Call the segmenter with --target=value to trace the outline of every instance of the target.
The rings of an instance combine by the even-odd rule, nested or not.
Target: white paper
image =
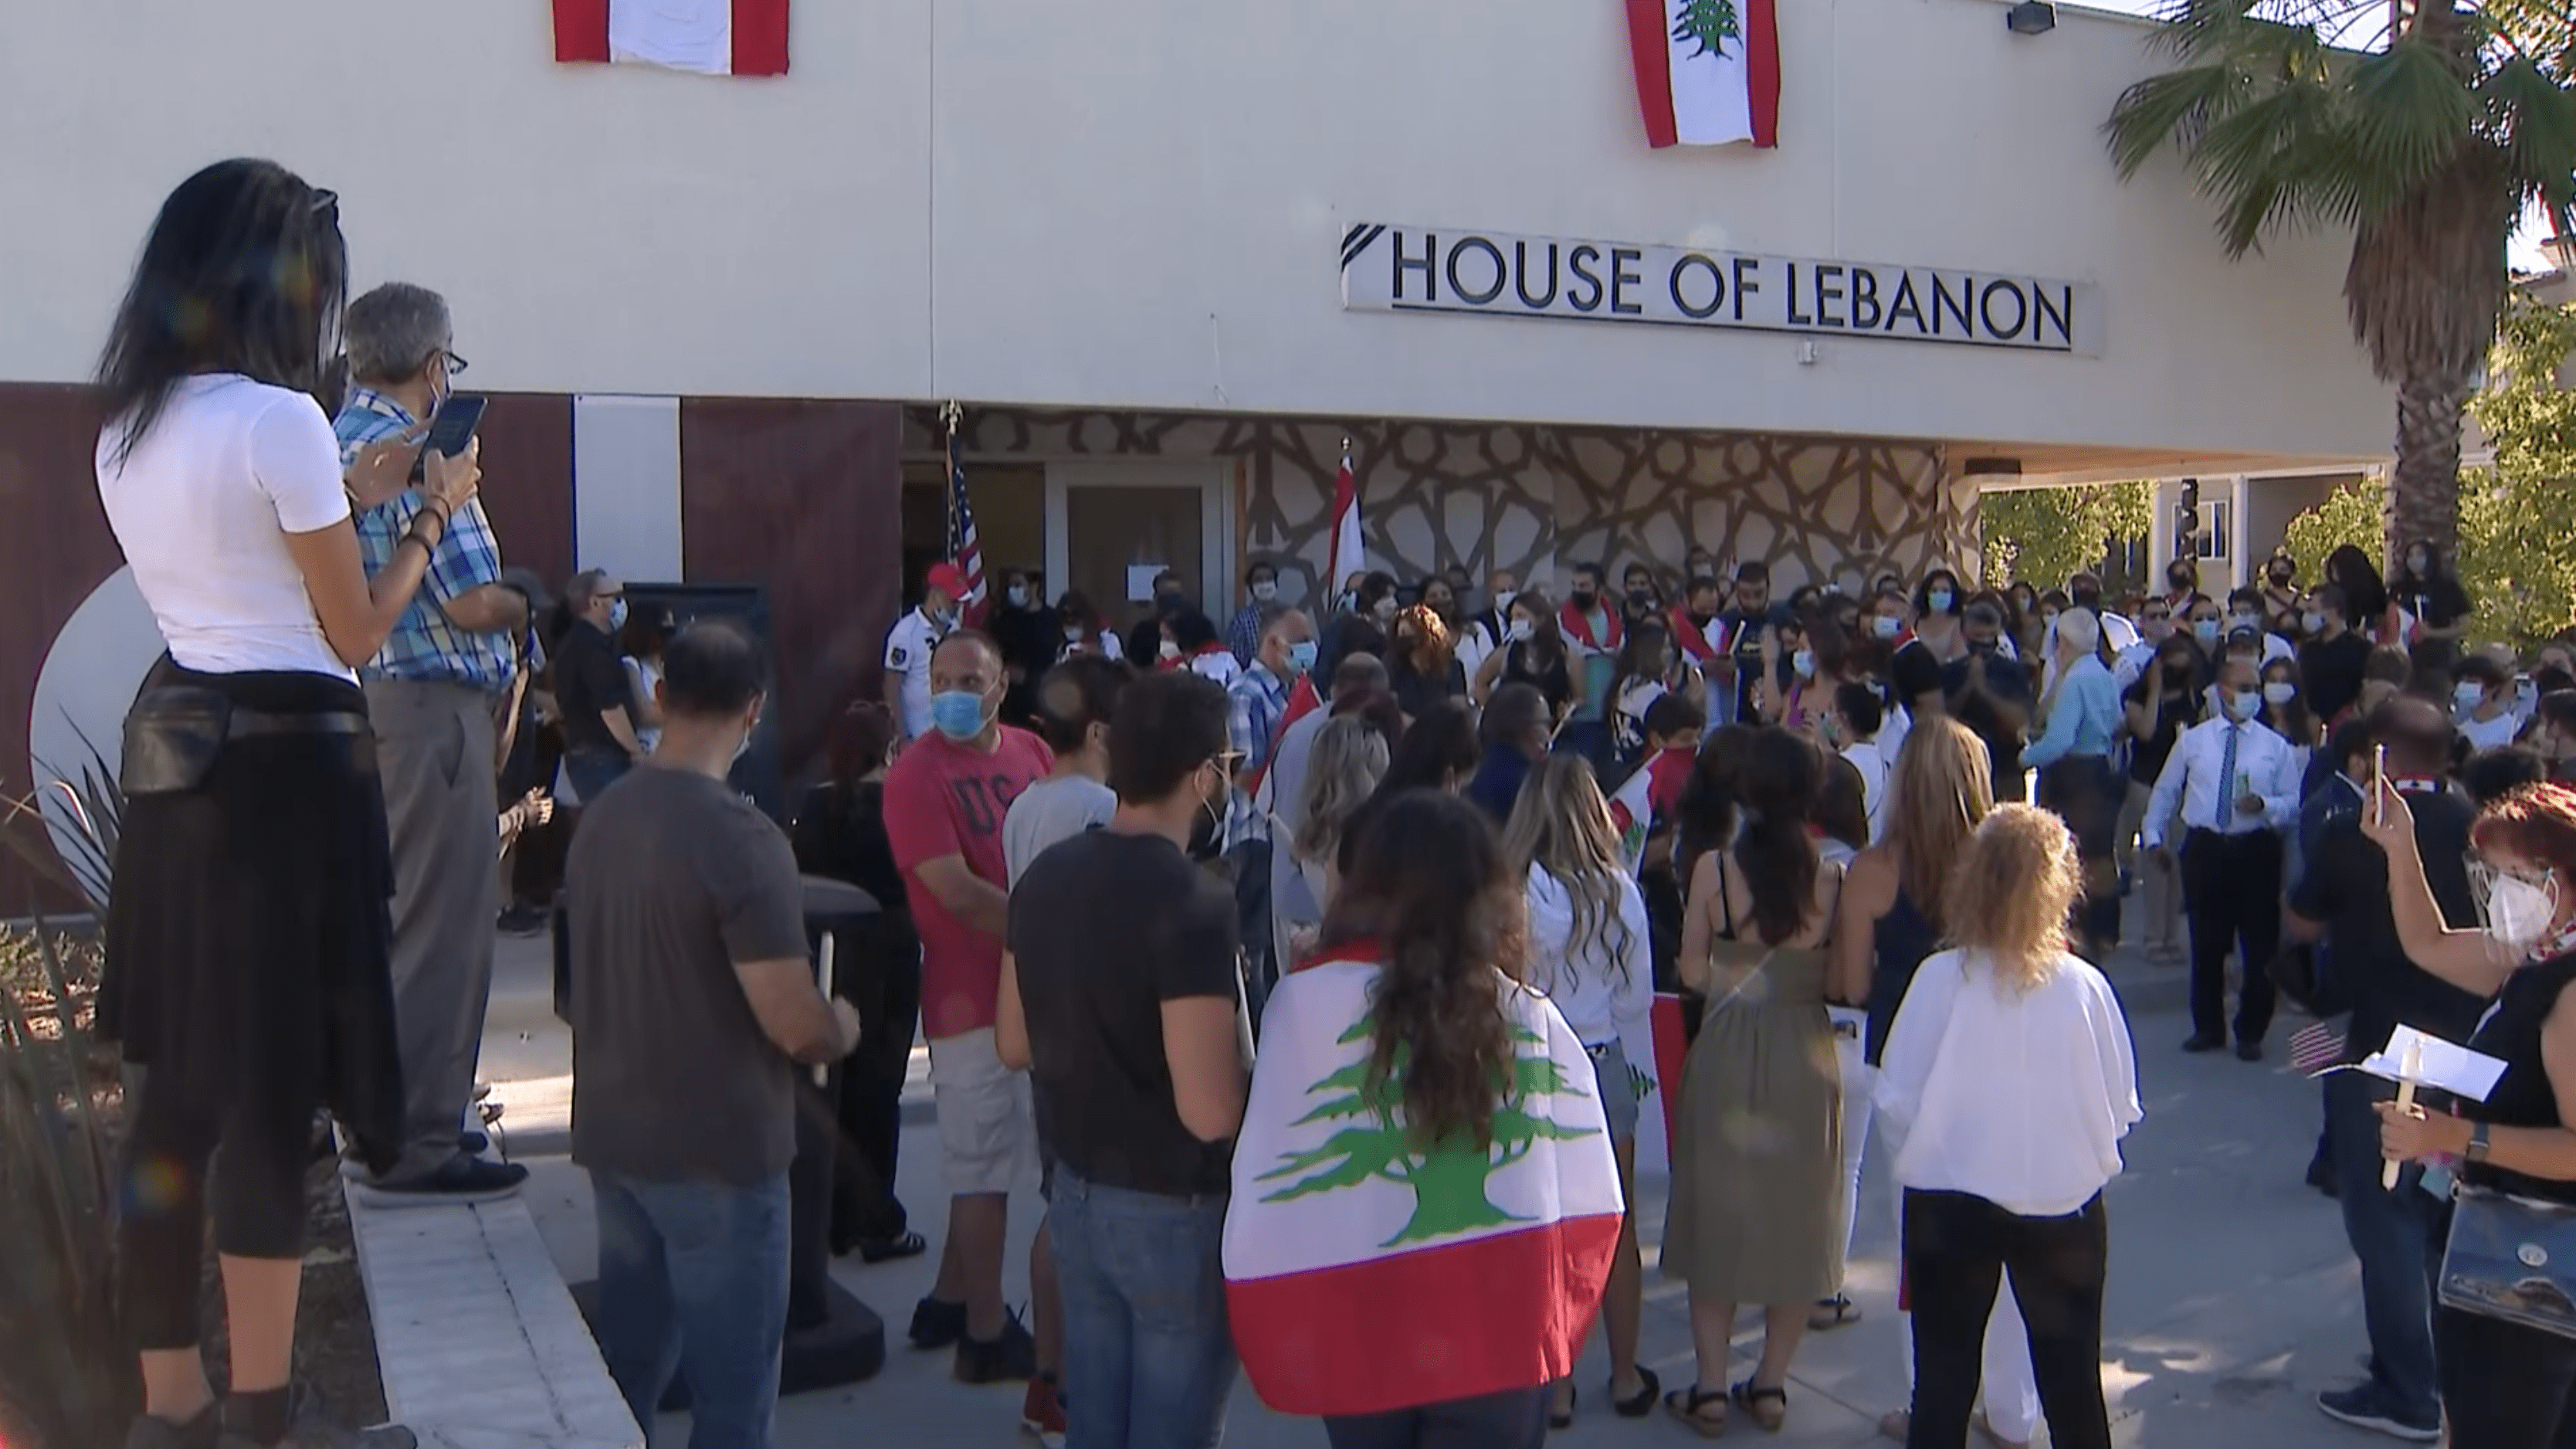
[[[2505,1062],[2401,1025],[2395,1028],[2387,1047],[2358,1064],[2359,1069],[2393,1082],[2404,1081],[2404,1065],[2409,1049],[2421,1045],[2421,1072],[2417,1079],[2418,1085],[2438,1088],[2463,1098],[2483,1102],[2497,1082],[2506,1066]]]
[[[1133,603],[1149,603],[1155,599],[1154,582],[1168,567],[1160,563],[1129,564],[1126,573],[1126,601]]]

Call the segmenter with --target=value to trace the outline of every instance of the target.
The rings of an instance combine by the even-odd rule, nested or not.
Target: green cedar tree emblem
[[[1401,1100],[1391,1081],[1372,1081],[1367,1053],[1308,1088],[1309,1097],[1333,1094],[1292,1125],[1347,1122],[1315,1149],[1283,1154],[1279,1164],[1259,1177],[1264,1182],[1310,1174],[1266,1196],[1263,1201],[1279,1202],[1347,1188],[1378,1177],[1405,1186],[1415,1194],[1415,1210],[1404,1227],[1381,1247],[1391,1247],[1524,1220],[1492,1204],[1485,1188],[1492,1175],[1523,1159],[1539,1140],[1569,1140],[1594,1135],[1593,1129],[1568,1127],[1531,1115],[1526,1108],[1534,1096],[1579,1095],[1557,1063],[1544,1054],[1544,1038],[1517,1025],[1511,1032],[1516,1043],[1542,1047],[1540,1055],[1518,1054],[1505,1098],[1491,1120],[1491,1144],[1481,1151],[1472,1140],[1447,1139],[1426,1150],[1393,1116]],[[1342,1045],[1365,1042],[1373,1033],[1373,1014],[1364,1016],[1337,1040]],[[1404,1054],[1399,1052],[1395,1075],[1402,1072]]]
[[[1672,32],[1673,41],[1696,44],[1699,48],[1687,58],[1693,59],[1712,53],[1722,58],[1726,56],[1726,41],[1740,38],[1739,18],[1734,0],[1674,0],[1676,22]]]

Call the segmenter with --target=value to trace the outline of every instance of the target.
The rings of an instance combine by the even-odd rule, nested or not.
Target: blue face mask
[[[1301,676],[1310,674],[1318,661],[1318,644],[1312,640],[1294,642],[1288,648],[1288,662],[1292,673]]]
[[[978,694],[966,691],[949,691],[934,694],[931,700],[932,725],[944,736],[959,742],[970,741],[982,733],[987,721],[983,698]]]
[[[2194,620],[2191,627],[2195,636],[2202,643],[2215,643],[2219,637],[2221,625],[2218,620],[2210,619]]]
[[[1928,611],[1935,614],[1947,614],[1950,610],[1954,596],[1951,591],[1944,589],[1934,589],[1927,592],[1926,600]]]
[[[612,601],[609,617],[609,626],[612,631],[622,629],[629,617],[629,605],[625,598],[621,597]]]
[[[2227,699],[2227,708],[2230,716],[2240,722],[2253,719],[2259,711],[2262,701],[2262,694],[2254,691],[2229,692]]]

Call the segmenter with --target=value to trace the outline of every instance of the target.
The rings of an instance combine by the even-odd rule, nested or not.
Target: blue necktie
[[[2241,726],[2228,722],[2225,736],[2217,818],[2214,828],[2221,834],[2228,833],[2230,823],[2234,817],[2234,794]]]

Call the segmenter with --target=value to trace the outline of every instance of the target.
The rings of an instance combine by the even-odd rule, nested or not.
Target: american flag
[[[2346,1036],[2339,1019],[2317,1021],[2294,1034],[2288,1044],[2291,1069],[2304,1075],[2317,1075],[2342,1060],[2346,1050]]]
[[[964,577],[967,593],[960,603],[962,621],[970,626],[981,627],[987,595],[978,534],[969,498],[962,461],[962,445],[955,413],[951,413],[947,444],[950,485],[948,501],[948,556]]]

